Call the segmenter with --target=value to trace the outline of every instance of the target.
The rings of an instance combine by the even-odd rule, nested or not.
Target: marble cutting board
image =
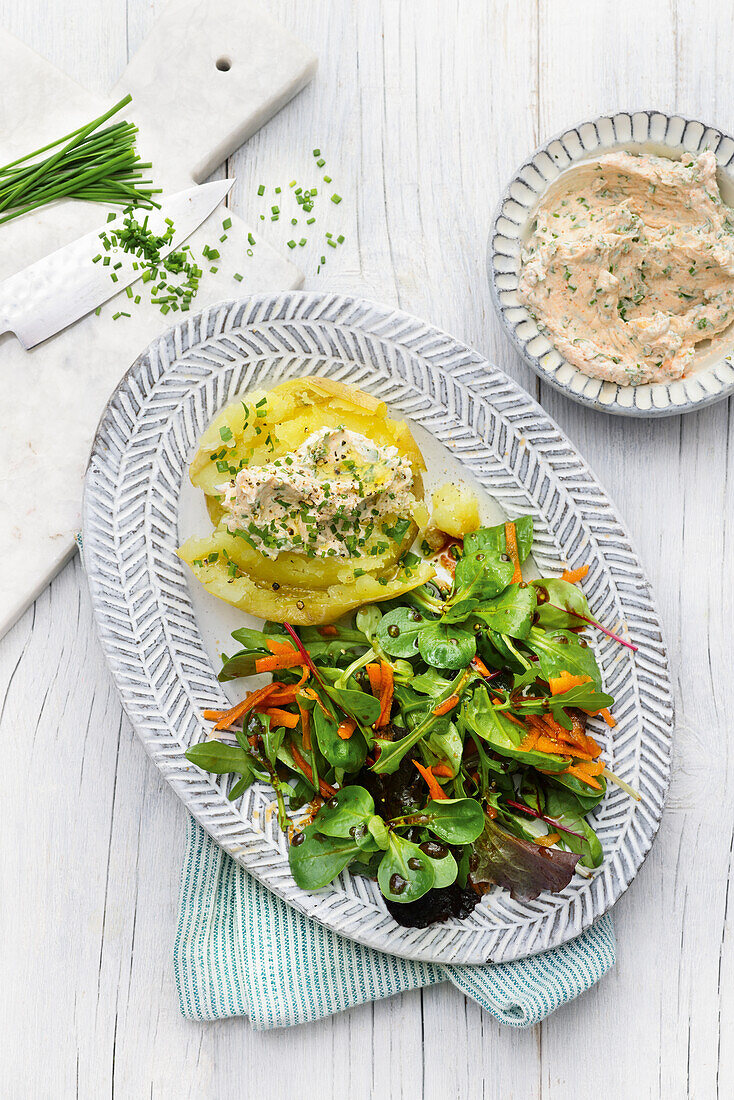
[[[172,0],[108,98],[94,96],[14,38],[0,30],[0,164],[67,133],[99,114],[129,91],[134,99],[121,115],[139,126],[138,148],[144,160],[153,161],[153,177],[167,195],[203,180],[310,80],[318,65],[313,53],[248,0]],[[27,353],[11,334],[0,337],[0,629],[1,637],[72,554],[79,524],[83,476],[95,428],[109,395],[140,351],[180,315],[162,316],[141,291],[142,302],[116,323],[111,317],[129,301],[123,294],[106,303],[99,316],[89,316]],[[303,279],[297,268],[259,238],[259,233],[221,206],[188,241],[198,258],[205,243],[220,249],[216,275],[206,265],[193,308],[199,309],[231,296],[297,288]],[[0,227],[0,280],[105,221],[106,207],[63,201]],[[224,217],[232,218],[226,242],[219,243]],[[249,231],[258,239],[251,257],[247,257]],[[243,282],[233,280],[235,271],[244,274]]]

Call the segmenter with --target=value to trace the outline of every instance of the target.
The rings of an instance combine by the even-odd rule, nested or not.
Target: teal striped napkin
[[[310,1022],[363,1003],[447,980],[503,1023],[519,1028],[533,1025],[595,984],[615,963],[615,938],[611,915],[605,915],[577,939],[557,949],[516,962],[482,966],[441,966],[407,960],[372,950],[336,934],[292,909],[235,863],[191,817],[183,868],[174,964],[182,1015],[189,1019],[211,1020],[240,1015],[248,1016],[254,1029],[261,1030]]]

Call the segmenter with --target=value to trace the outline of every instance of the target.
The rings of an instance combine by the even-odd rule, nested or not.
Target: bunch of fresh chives
[[[135,148],[136,125],[123,121],[98,129],[132,100],[128,94],[108,111],[88,124],[0,168],[0,225],[36,208],[64,197],[117,205],[159,206],[151,196],[161,192],[141,176],[151,165],[140,160]],[[40,161],[35,159],[53,149],[58,150]]]

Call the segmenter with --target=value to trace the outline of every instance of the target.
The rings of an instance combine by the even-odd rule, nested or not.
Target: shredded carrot
[[[611,714],[608,708],[603,708],[597,712],[598,714],[603,717],[606,723],[610,728],[614,728],[617,724],[615,719]]]
[[[552,695],[556,695],[564,693],[574,687],[579,686],[591,681],[591,676],[579,676],[571,674],[566,671],[562,671],[558,677],[550,677],[548,681]]]
[[[538,751],[545,752],[549,754],[570,756],[572,754],[567,746],[560,744],[547,735],[540,734],[536,743],[536,747]]]
[[[530,751],[534,750],[541,735],[541,731],[537,726],[533,726],[532,730],[522,741],[519,746],[520,750],[525,751]]]
[[[294,743],[291,742],[290,747],[293,757],[297,765],[304,773],[309,781],[313,784],[313,775],[312,768],[304,758]],[[319,777],[319,789],[322,797],[329,798],[336,794],[336,789]]]
[[[269,705],[278,706],[295,702],[299,690],[304,684],[310,675],[310,670],[304,666],[303,672],[298,682],[291,685],[286,685],[278,682],[275,686],[279,689],[269,700]]]
[[[492,674],[480,657],[477,654],[473,659],[471,663],[482,677],[491,677]]]
[[[569,774],[573,775],[580,780],[595,789],[600,790],[601,786],[598,782],[595,777],[591,775],[584,769],[582,765],[572,765],[567,768],[563,774]]]
[[[560,840],[560,833],[555,832],[544,835],[535,837],[533,842],[543,847],[549,847],[556,843]]]
[[[394,683],[393,670],[391,665],[383,661],[380,666],[381,674],[380,702],[381,706],[380,714],[377,720],[374,724],[375,728],[381,728],[389,722],[391,713],[394,691]]]
[[[581,567],[573,569],[564,569],[561,579],[569,583],[575,584],[579,581],[585,578],[589,571],[589,565],[585,565]]]
[[[284,654],[282,653],[289,654],[296,650],[290,641],[283,641],[276,639],[269,639],[266,644],[271,653],[275,655]]]
[[[373,695],[379,699],[380,696],[382,676],[381,669],[381,665],[377,663],[371,663],[366,665],[366,670],[369,678],[370,686]]]
[[[323,637],[333,637],[338,635],[338,631],[336,626],[332,625],[326,625],[317,628],[319,634]]]
[[[485,810],[486,816],[490,819],[495,819],[497,816],[497,811],[495,807],[491,806],[487,806]]]
[[[522,575],[518,551],[516,529],[514,523],[505,523],[504,528],[507,553],[514,566],[514,570],[511,583],[518,583],[522,581]]]
[[[454,773],[450,767],[446,764],[439,763],[431,767],[431,771],[434,776],[452,778]]]
[[[447,799],[447,796],[433,775],[431,768],[426,768],[417,761],[413,760],[414,764],[424,779],[429,789],[431,796],[434,800],[442,800]]]
[[[262,713],[270,717],[272,723],[276,726],[281,726],[292,729],[298,725],[299,721],[299,716],[288,711],[275,707],[268,707],[267,709],[263,709]]]
[[[342,740],[346,740],[350,739],[356,728],[356,721],[350,718],[345,718],[339,725],[337,729],[337,734]]]
[[[223,714],[216,723],[213,729],[218,730],[229,729],[235,721],[241,718],[251,710],[272,694],[276,687],[273,683],[248,694],[245,699]]]
[[[272,672],[278,670],[287,669],[303,665],[303,659],[300,654],[295,650],[291,649],[287,652],[284,651],[274,655],[260,658],[255,661],[255,669],[257,673],[263,673]]]
[[[433,708],[432,713],[436,716],[442,716],[448,713],[456,707],[459,701],[459,694],[452,694],[444,701]]]
[[[310,712],[297,701],[301,722],[303,746],[307,751],[311,751],[312,747],[310,732]]]
[[[303,688],[300,693],[315,701],[320,708],[322,712],[329,720],[332,716],[315,691],[311,688]]]

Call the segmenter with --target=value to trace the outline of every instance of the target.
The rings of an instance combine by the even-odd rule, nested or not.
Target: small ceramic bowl
[[[684,152],[697,154],[709,148],[717,158],[722,199],[732,206],[734,197],[734,138],[698,121],[651,110],[603,116],[558,134],[533,153],[517,172],[501,198],[491,229],[488,248],[488,272],[493,303],[518,352],[540,377],[569,398],[599,411],[635,417],[659,417],[692,411],[728,397],[734,390],[734,330],[729,329],[708,348],[697,351],[694,369],[685,377],[674,382],[627,386],[591,378],[567,362],[543,333],[517,295],[522,253],[539,201],[548,188],[562,173],[583,160],[616,149],[677,157]]]

